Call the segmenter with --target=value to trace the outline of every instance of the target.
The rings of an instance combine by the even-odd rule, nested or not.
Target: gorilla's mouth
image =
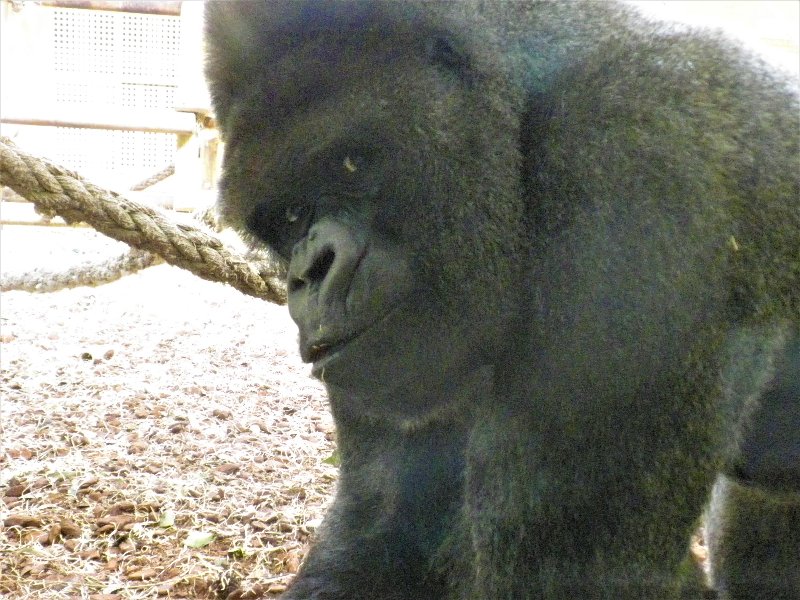
[[[321,360],[331,353],[336,344],[325,342],[316,343],[311,345],[308,352],[308,362],[317,362]]]
[[[358,335],[356,334],[349,336],[345,336],[337,340],[317,340],[300,348],[301,357],[304,362],[313,364],[315,371],[324,360],[326,362],[333,357],[351,341]]]
[[[339,331],[340,337],[326,339],[321,337],[300,346],[301,359],[307,363],[312,363],[312,375],[316,376],[326,366],[350,344],[362,339],[369,339],[375,335],[379,335],[382,329],[396,316],[402,305],[395,305],[382,316],[368,326],[348,332]]]

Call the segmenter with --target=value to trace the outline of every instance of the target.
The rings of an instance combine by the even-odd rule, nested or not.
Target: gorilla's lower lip
[[[306,352],[301,352],[303,361],[309,363],[313,363],[315,370],[317,365],[323,362],[327,362],[357,336],[359,334],[355,334],[337,341],[331,340],[332,341],[321,340],[309,345]]]
[[[333,357],[339,353],[349,342],[353,340],[355,336],[354,336],[338,342],[319,342],[321,343],[311,345],[309,349],[309,355],[307,361],[314,364],[315,368],[317,364],[324,361],[327,362]]]
[[[312,363],[311,375],[315,377],[319,377],[326,367],[335,359],[351,340],[336,344],[320,344],[323,348],[315,353],[314,349],[316,345],[311,347],[311,355],[308,362]]]
[[[395,306],[387,311],[385,315],[369,326],[337,341],[327,341],[321,340],[309,345],[307,353],[301,352],[304,362],[312,363],[312,376],[318,376],[324,368],[342,352],[347,346],[372,330],[379,327],[394,316],[400,306]]]

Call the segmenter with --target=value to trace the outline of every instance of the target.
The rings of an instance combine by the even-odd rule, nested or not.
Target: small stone
[[[221,420],[226,420],[231,418],[231,411],[223,408],[217,408],[212,411],[212,416],[213,416]]]
[[[22,496],[24,494],[26,487],[24,484],[17,484],[8,486],[4,492],[5,497],[13,497],[17,498]]]
[[[253,424],[257,427],[260,432],[265,433],[270,433],[270,428],[268,424],[263,420],[260,419],[255,421],[254,422]]]
[[[79,485],[77,489],[82,490],[87,488],[93,486],[99,482],[99,478],[94,475],[88,475]]]
[[[219,466],[214,469],[218,472],[225,474],[234,474],[240,470],[240,465],[233,463],[225,463]]]
[[[136,570],[126,573],[128,579],[141,581],[151,579],[157,576],[157,572],[155,569],[150,567],[145,568]]]
[[[102,530],[105,531],[109,529],[122,529],[128,525],[135,522],[135,516],[124,514],[122,515],[114,515],[102,517],[97,520],[97,524],[99,528],[98,531]]]
[[[6,451],[9,457],[13,459],[21,458],[27,460],[33,457],[33,453],[30,449],[26,448],[11,448]]]
[[[40,477],[31,482],[28,487],[30,491],[38,490],[46,487],[50,485],[50,480],[44,477]]]
[[[142,440],[135,441],[129,446],[128,451],[129,454],[140,454],[148,449],[148,444]]]
[[[13,527],[17,526],[22,527],[40,527],[42,524],[42,520],[35,516],[23,513],[16,513],[8,516],[3,522],[5,527]]]
[[[57,522],[48,527],[47,532],[46,541],[46,545],[51,545],[58,541],[61,531],[60,526]]]
[[[75,552],[80,544],[79,540],[71,539],[67,539],[69,540],[65,540],[63,544],[64,548],[71,552]]]
[[[108,510],[107,513],[109,516],[118,515],[124,513],[131,513],[135,511],[136,506],[133,502],[129,501],[122,501],[112,505]]]
[[[72,521],[66,519],[62,519],[59,524],[60,528],[60,534],[66,538],[75,538],[80,537],[82,532],[81,527]]]

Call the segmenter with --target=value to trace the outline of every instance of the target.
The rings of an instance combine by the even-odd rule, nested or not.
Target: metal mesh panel
[[[180,46],[180,17],[69,9],[52,9],[52,41],[54,78],[56,82],[56,97],[76,102],[122,106],[158,108],[173,108]]]
[[[180,52],[180,18],[122,13],[121,18],[121,65],[122,76],[127,80],[155,83],[174,84],[176,77],[176,66]]]
[[[181,37],[179,17],[63,8],[52,8],[50,12],[50,40],[52,51],[52,73],[53,99],[59,103],[116,109],[170,109],[174,108]],[[175,161],[176,134],[61,128],[46,128],[52,144],[46,155],[100,183],[124,189]]]
[[[173,161],[175,150],[175,136],[170,134],[108,130],[89,130],[70,128],[54,128],[56,142],[55,151],[50,152],[55,160],[78,171],[83,175],[102,185],[123,189],[155,173]]]
[[[176,89],[175,86],[134,84],[123,83],[120,88],[120,92],[121,96],[119,104],[123,106],[152,109],[169,107],[170,108],[174,107],[174,103]]]
[[[53,9],[52,14],[52,33],[53,63],[55,72],[64,72],[74,75],[85,74],[111,76],[115,74],[116,35],[117,23],[113,13],[97,11]]]

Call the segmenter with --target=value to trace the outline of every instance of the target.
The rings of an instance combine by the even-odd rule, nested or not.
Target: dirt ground
[[[97,288],[82,288],[46,294],[5,292],[0,299],[0,545],[0,598],[21,599],[137,600],[147,598],[234,598],[282,592],[301,562],[335,485],[333,427],[322,390],[297,357],[294,327],[285,309],[245,296],[226,286],[204,281],[178,269],[161,265]],[[123,248],[89,229],[6,227],[0,231],[0,266],[5,274],[45,265],[55,268],[115,253]]]

